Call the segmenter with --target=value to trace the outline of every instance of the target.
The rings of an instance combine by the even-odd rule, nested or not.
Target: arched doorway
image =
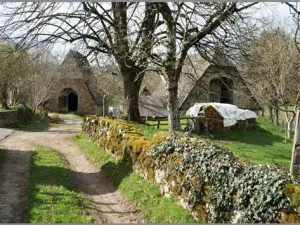
[[[76,112],[78,109],[78,96],[76,92],[72,89],[71,88],[67,88],[62,91],[60,96],[59,97],[59,108],[61,112]]]
[[[210,81],[209,90],[209,101],[212,102],[217,102],[224,103],[233,104],[233,80],[225,77],[220,77],[222,78],[215,78]]]
[[[69,93],[68,98],[68,111],[71,112],[76,112],[78,109],[78,96],[75,91],[73,91]]]

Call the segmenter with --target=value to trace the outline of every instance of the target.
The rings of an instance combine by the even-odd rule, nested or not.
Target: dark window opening
[[[209,94],[209,101],[212,102],[217,102],[224,103],[233,104],[233,91],[232,93],[233,85],[233,81],[230,79],[224,77],[220,78],[212,79],[210,83]]]

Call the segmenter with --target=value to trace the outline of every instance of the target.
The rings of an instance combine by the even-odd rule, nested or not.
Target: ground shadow
[[[37,128],[30,129],[18,128],[12,128],[12,130],[20,131],[24,132],[35,133],[45,132],[49,133],[53,133],[70,134],[75,134],[81,131],[81,126],[69,124],[56,124],[54,125],[47,125],[47,127]]]
[[[0,201],[0,222],[28,222],[27,217],[28,213],[27,209],[28,199],[13,202],[13,199],[8,196],[19,196],[19,193],[15,193],[15,189],[12,187],[22,187],[23,196],[29,196],[35,191],[39,190],[38,186],[55,186],[59,187],[63,186],[67,190],[79,193],[83,193],[89,195],[101,195],[115,192],[123,178],[132,172],[132,168],[125,158],[116,164],[110,163],[105,164],[100,172],[92,173],[77,172],[69,169],[68,163],[65,163],[65,167],[47,166],[35,164],[32,160],[29,170],[30,171],[29,180],[31,183],[24,183],[23,174],[18,171],[14,171],[12,163],[22,163],[22,159],[30,157],[31,159],[36,153],[32,151],[24,151],[5,149],[0,149],[0,194],[1,192]],[[112,206],[117,203],[104,202],[106,201],[98,202],[100,201],[94,202],[90,201],[92,207],[98,210],[96,206],[99,205],[110,205]],[[42,194],[57,198],[66,197],[65,194],[61,194],[48,192],[43,192]],[[2,205],[7,206],[12,206],[15,210],[12,211],[11,208],[3,208]],[[69,182],[65,182],[64,176],[68,176]],[[7,173],[8,170],[12,171],[13,177]],[[108,179],[107,175],[113,176],[113,180]],[[46,204],[43,200],[37,199],[42,204]],[[38,171],[38,173],[34,173],[34,178],[33,175],[32,170]],[[113,211],[110,213],[125,213],[121,212]],[[129,208],[127,213],[133,213]],[[11,178],[14,182],[9,181]],[[112,185],[111,181],[114,181]],[[21,166],[26,167],[26,165]]]
[[[0,223],[21,223],[28,222],[28,213],[27,209],[28,199],[27,200],[29,183],[28,184],[29,172],[29,164],[33,151],[29,151],[9,150],[0,148]]]
[[[120,184],[124,178],[130,175],[133,171],[132,161],[131,160],[129,151],[125,151],[123,156],[121,160],[120,160],[116,163],[112,162],[108,162],[104,164],[101,168],[101,172],[102,170],[110,179],[114,186],[119,187]]]
[[[275,143],[282,142],[286,141],[283,137],[273,133],[265,129],[261,128],[254,128],[256,129],[246,130],[232,130],[224,131],[216,133],[213,134],[215,139],[223,141],[234,141],[252,145],[271,145]]]

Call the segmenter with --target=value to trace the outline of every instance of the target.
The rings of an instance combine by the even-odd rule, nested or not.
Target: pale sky
[[[283,25],[286,29],[287,31],[291,31],[295,29],[295,25],[290,14],[288,6],[279,2],[263,2],[259,3],[258,9],[256,12],[253,16],[257,18],[266,17],[271,20],[272,20],[274,24],[278,24]],[[55,45],[52,50],[55,53],[57,53],[63,56],[64,55],[72,48],[72,44],[55,44]]]
[[[288,30],[296,27],[294,23],[291,15],[289,9],[289,7],[285,4],[278,2],[274,2],[272,3],[260,3],[260,5],[262,5],[261,9],[259,13],[261,13],[269,16],[270,18],[273,17],[275,23],[279,23],[283,24],[286,28]]]

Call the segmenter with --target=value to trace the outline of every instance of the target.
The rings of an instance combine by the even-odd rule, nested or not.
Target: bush
[[[159,133],[151,140],[138,133],[135,127],[123,121],[114,120],[95,116],[84,117],[83,126],[83,131],[94,140],[105,150],[121,156],[128,150],[130,154],[130,159],[134,169],[144,177],[161,186],[161,192],[167,196],[172,195],[178,200],[183,207],[191,211],[193,216],[209,222],[229,222],[238,223],[295,222],[300,221],[298,214],[300,207],[300,187],[295,184],[285,170],[275,165],[264,165],[252,166],[238,159],[230,152],[200,139],[192,138],[182,133],[175,133],[171,134]]]
[[[27,124],[33,120],[34,118],[34,113],[30,108],[23,106],[17,109],[18,113],[18,123],[21,124]]]

